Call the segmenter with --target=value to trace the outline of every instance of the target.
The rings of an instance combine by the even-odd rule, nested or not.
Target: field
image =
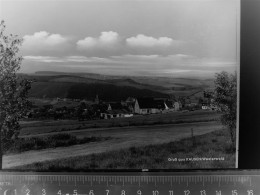
[[[95,154],[100,153],[105,153],[111,151],[115,151],[121,149],[125,149],[133,147],[140,147],[150,145],[166,143],[172,142],[184,138],[191,136],[191,129],[193,129],[194,136],[203,134],[219,130],[223,128],[219,121],[213,121],[209,122],[184,123],[180,124],[171,124],[147,126],[131,127],[121,127],[94,129],[85,129],[73,131],[69,132],[78,138],[87,137],[100,137],[109,137],[114,138],[104,141],[70,146],[68,147],[59,147],[51,149],[37,150],[33,150],[17,154],[13,154],[5,155],[3,159],[3,168],[13,168],[24,165],[51,160]],[[37,136],[49,136],[57,133],[46,133]]]
[[[22,170],[49,171],[82,171],[92,169],[184,169],[191,168],[195,169],[206,168],[234,168],[235,164],[235,151],[230,146],[230,141],[228,137],[228,133],[226,129],[222,129],[209,133],[193,137],[182,139],[178,141],[163,144],[142,146],[141,147],[135,146],[125,149],[103,153],[73,157],[64,158],[57,160],[52,160],[14,167],[15,169]]]
[[[74,135],[70,134],[58,133],[60,134],[55,134],[47,136],[41,136],[25,138],[20,138],[15,140],[11,140],[2,144],[3,148],[3,153],[6,154],[14,154],[32,150],[38,150],[50,148],[65,147],[70,147],[68,146],[83,144],[93,142],[101,142],[112,138],[108,137],[102,137],[100,136],[96,137],[92,136],[88,137],[81,137],[79,138]]]
[[[171,124],[190,123],[199,122],[216,121],[220,119],[220,114],[215,112],[209,111],[195,111],[191,112],[177,112],[161,114],[145,115],[137,115],[133,117],[129,118],[119,118],[104,120],[91,120],[87,121],[69,120],[60,120],[56,121],[52,120],[40,121],[25,121],[21,123],[22,129],[20,135],[21,137],[26,136],[48,133],[53,132],[64,132],[85,129],[100,129],[105,128],[124,127],[128,127],[128,126],[132,127],[137,126],[152,125]]]

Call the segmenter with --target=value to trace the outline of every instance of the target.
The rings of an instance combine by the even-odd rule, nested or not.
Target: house
[[[209,110],[210,108],[210,106],[206,103],[202,103],[202,108],[201,106],[202,110]]]
[[[204,92],[202,91],[198,91],[194,93],[192,93],[192,94],[185,97],[185,107],[194,107],[199,106],[200,102],[200,99],[204,98]]]
[[[100,114],[103,113],[107,112],[108,108],[108,105],[104,103],[100,103],[98,104],[94,104],[91,106],[95,116],[98,117],[100,117]]]
[[[132,117],[133,115],[134,114],[130,113],[126,110],[109,110],[105,112],[102,112],[100,115],[100,117],[103,119],[108,119],[117,118],[121,118]]]
[[[136,101],[136,98],[130,97],[128,97],[125,102],[127,103],[131,103]]]
[[[161,111],[164,113],[175,112],[176,110],[175,109],[176,105],[175,107],[175,102],[176,101],[172,100],[167,99],[164,103],[165,103],[165,109]]]
[[[137,98],[134,105],[134,113],[141,114],[152,114],[161,113],[163,110],[168,109],[169,109],[163,100],[155,100],[152,98]]]
[[[126,107],[127,107],[128,110],[132,113],[134,113],[134,110],[136,98],[130,97],[129,96],[126,100],[126,101],[120,103],[123,105]]]
[[[115,102],[111,102],[106,104],[107,108],[104,112],[104,109],[100,114],[100,118],[104,119],[119,118],[128,117],[132,117],[133,115],[126,106],[122,105],[121,103]]]
[[[174,111],[179,111],[182,107],[182,106],[181,102],[177,101],[175,102],[174,103]]]

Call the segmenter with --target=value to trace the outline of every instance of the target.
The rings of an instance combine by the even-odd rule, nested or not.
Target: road
[[[114,138],[103,142],[96,142],[79,145],[76,145],[68,147],[61,147],[53,149],[48,149],[33,151],[29,151],[18,154],[3,155],[3,169],[11,169],[18,166],[29,164],[37,162],[41,162],[49,160],[60,159],[69,157],[82,156],[89,155],[95,153],[99,153],[116,150],[123,149],[135,146],[135,147],[154,144],[168,143],[169,142],[178,140],[182,138],[189,137],[191,136],[191,129],[192,127],[195,135],[200,135],[211,132],[217,130],[222,129],[223,127],[220,122],[215,121],[211,122],[190,123],[182,124],[173,124],[150,126],[131,127],[102,129],[90,129],[74,131],[70,133],[78,137],[93,136],[113,137]],[[48,133],[47,134],[43,134],[40,136],[54,134],[52,133]]]

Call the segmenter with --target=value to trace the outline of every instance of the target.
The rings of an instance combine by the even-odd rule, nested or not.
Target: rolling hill
[[[61,98],[70,98],[83,99],[81,98],[93,99],[98,94],[101,99],[106,100],[121,100],[130,96],[137,97],[141,97],[145,96],[150,97],[165,97],[169,94],[173,94],[177,96],[187,96],[195,92],[213,88],[213,79],[206,79],[208,80],[189,78],[180,78],[158,77],[118,76],[103,75],[88,73],[74,73],[52,72],[45,71],[43,72],[37,72],[34,74],[27,75],[23,74],[22,76],[35,81],[32,85],[29,95],[32,97],[41,98],[45,97],[50,98],[60,97]]]

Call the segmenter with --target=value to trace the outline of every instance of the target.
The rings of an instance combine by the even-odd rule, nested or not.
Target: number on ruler
[[[190,191],[188,190],[184,190],[184,195],[190,195]]]
[[[26,189],[26,195],[30,195],[30,190],[28,189]]]
[[[75,191],[74,189],[73,194],[73,195],[77,195],[78,194],[76,189]]]
[[[216,195],[221,195],[221,191],[216,191]]]
[[[253,190],[247,190],[248,195],[253,195]]]
[[[169,195],[173,195],[173,190],[170,190],[169,193]]]
[[[125,190],[122,190],[121,193],[121,195],[126,195],[126,194]]]
[[[200,191],[201,195],[206,195],[206,191],[204,190],[202,190]]]
[[[60,195],[62,195],[61,190],[59,190],[57,194]]]
[[[238,195],[237,190],[232,190],[232,195]]]
[[[46,195],[46,190],[44,189],[42,189],[42,195]]]
[[[89,195],[94,195],[94,190],[90,190],[89,193]]]
[[[138,195],[142,195],[142,191],[140,190],[138,190],[137,193]]]
[[[158,190],[154,190],[156,191],[153,191],[153,195],[159,195],[159,191]]]
[[[109,190],[106,190],[106,195],[109,195]]]

